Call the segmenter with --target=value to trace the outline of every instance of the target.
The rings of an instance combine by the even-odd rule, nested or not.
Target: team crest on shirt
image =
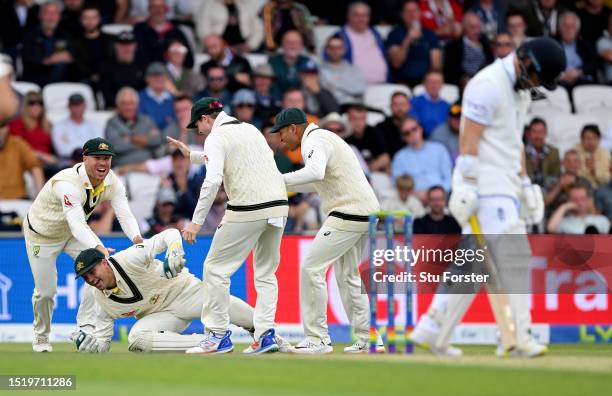
[[[156,304],[160,297],[160,294],[156,294],[150,298],[149,303],[149,304],[154,305],[152,304]]]
[[[40,246],[38,245],[34,245],[33,248],[33,253],[34,257],[38,257],[40,252]]]
[[[63,198],[64,206],[68,207],[72,207],[73,205],[66,194]]]

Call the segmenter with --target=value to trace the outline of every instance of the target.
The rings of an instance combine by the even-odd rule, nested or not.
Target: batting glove
[[[532,184],[531,180],[527,177],[523,177],[521,183],[522,181],[521,207],[522,217],[528,225],[538,224],[543,220],[545,209],[543,194],[540,186],[536,184]]]
[[[477,183],[464,179],[462,175],[455,169],[453,176],[452,191],[449,201],[449,210],[462,228],[468,224],[470,216],[476,212],[478,206]]]

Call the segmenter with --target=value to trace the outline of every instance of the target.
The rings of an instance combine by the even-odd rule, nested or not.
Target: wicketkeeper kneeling
[[[75,270],[77,277],[83,277],[87,283],[96,288],[94,295],[96,303],[96,325],[94,334],[88,334],[80,331],[72,335],[78,350],[82,352],[107,352],[110,348],[114,324],[114,319],[135,316],[138,320],[128,334],[129,351],[139,352],[182,351],[195,346],[201,339],[201,335],[181,335],[193,319],[199,319],[204,297],[203,282],[184,268],[185,262],[181,236],[177,229],[168,229],[139,244],[134,245],[107,258],[97,249],[86,249],[79,254],[75,261]],[[253,308],[243,301],[232,296],[230,300],[230,319],[231,323],[253,332]],[[277,341],[282,352],[292,347],[277,335]],[[156,260],[156,256],[166,250],[165,261]]]

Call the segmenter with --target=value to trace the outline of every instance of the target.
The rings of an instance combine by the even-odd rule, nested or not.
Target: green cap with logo
[[[275,133],[284,127],[295,124],[303,124],[307,123],[307,118],[305,112],[297,108],[286,108],[277,114],[275,121],[275,123],[270,132]]]
[[[94,248],[90,248],[80,252],[78,256],[76,257],[74,265],[76,275],[75,279],[80,277],[92,270],[99,261],[106,258],[104,254],[99,250]]]
[[[191,119],[189,123],[185,128],[196,128],[196,123],[199,118],[203,115],[210,114],[219,111],[223,109],[223,105],[219,99],[211,97],[203,97],[194,103],[191,110]]]
[[[100,155],[104,155],[113,156],[117,155],[113,151],[112,144],[107,140],[103,138],[96,138],[88,140],[84,145],[83,148],[83,156]]]

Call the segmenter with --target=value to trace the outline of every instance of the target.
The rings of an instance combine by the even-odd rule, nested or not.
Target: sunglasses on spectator
[[[401,133],[402,136],[407,136],[414,132],[417,132],[419,129],[419,127],[417,126],[414,127],[409,129],[402,130]]]
[[[40,100],[31,100],[27,102],[27,105],[30,106],[38,105],[42,106],[43,104],[44,103]]]
[[[211,81],[224,81],[225,79],[225,77],[208,77],[208,80]]]

